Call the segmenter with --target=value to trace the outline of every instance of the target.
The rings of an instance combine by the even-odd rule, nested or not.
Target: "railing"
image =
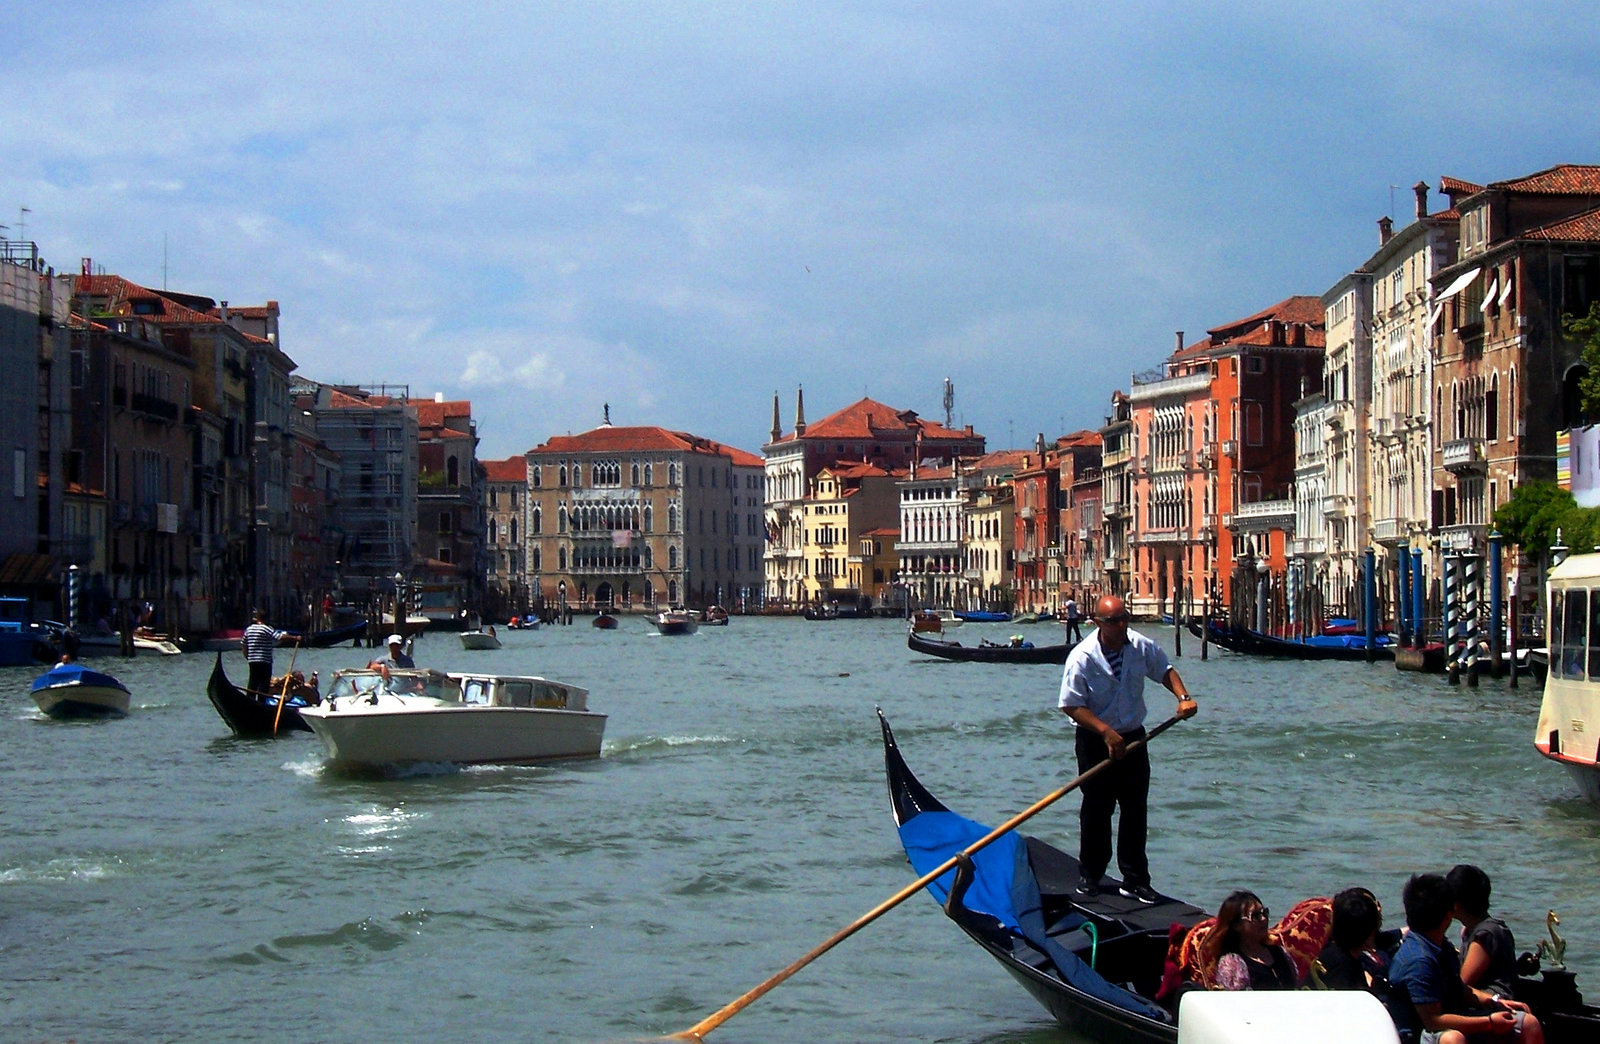
[[[1407,531],[1407,520],[1399,517],[1392,517],[1376,521],[1373,525],[1373,540],[1380,542],[1393,542],[1405,538]]]
[[[1445,469],[1455,472],[1485,470],[1484,440],[1472,438],[1448,440],[1442,444],[1442,462]]]
[[[1324,497],[1322,501],[1322,510],[1324,514],[1330,516],[1342,513],[1351,498],[1343,494],[1333,494]]]
[[[1118,558],[1115,556],[1106,556],[1101,559],[1101,566],[1103,571],[1110,572],[1119,571]]]
[[[155,396],[139,392],[134,392],[131,397],[131,405],[134,410],[169,421],[176,421],[179,415],[180,409],[177,403]]]

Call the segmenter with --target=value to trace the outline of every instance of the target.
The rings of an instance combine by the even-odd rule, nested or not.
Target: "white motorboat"
[[[301,709],[301,717],[323,742],[333,762],[365,768],[410,763],[522,763],[567,758],[597,757],[607,716],[587,710],[587,689],[535,676],[511,676],[464,672],[447,674],[425,669],[376,670],[362,669],[337,672],[323,704]]]
[[[690,635],[696,633],[700,624],[700,616],[696,611],[679,609],[659,612],[652,620],[661,635]]]
[[[492,628],[485,630],[464,631],[459,634],[464,650],[496,650],[501,648],[502,644]]]
[[[64,663],[36,678],[32,685],[31,694],[41,712],[53,718],[98,717],[122,717],[128,714],[131,698],[129,690],[114,676],[88,669],[77,663]]]
[[[1591,718],[1600,723],[1600,675],[1592,669],[1600,660],[1600,623],[1593,615],[1600,602],[1600,554],[1572,555],[1550,571],[1547,592],[1547,629],[1548,667],[1534,743],[1541,754],[1567,767],[1587,800],[1600,805],[1600,759],[1593,733],[1586,726]]]

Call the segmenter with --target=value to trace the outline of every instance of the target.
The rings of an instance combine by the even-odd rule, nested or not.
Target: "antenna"
[[[955,400],[954,385],[947,376],[944,380],[944,385],[942,403],[945,414],[946,428],[952,427],[952,412]]]
[[[25,242],[27,238],[26,233],[26,216],[31,212],[30,208],[24,207],[19,207],[19,217],[17,238],[19,242]]]

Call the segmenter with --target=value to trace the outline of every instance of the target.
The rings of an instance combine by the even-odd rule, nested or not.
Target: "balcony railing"
[[[1324,497],[1322,501],[1322,510],[1325,515],[1331,516],[1343,514],[1351,499],[1348,495],[1340,494],[1332,494]]]
[[[1376,521],[1373,525],[1373,539],[1378,542],[1389,543],[1404,539],[1407,534],[1407,520],[1399,517],[1392,517]]]
[[[1104,571],[1109,572],[1119,571],[1118,558],[1115,556],[1106,556],[1101,559],[1101,566]]]
[[[1451,440],[1444,442],[1441,449],[1443,466],[1447,470],[1458,473],[1465,472],[1484,471],[1486,466],[1483,440],[1471,438]]]

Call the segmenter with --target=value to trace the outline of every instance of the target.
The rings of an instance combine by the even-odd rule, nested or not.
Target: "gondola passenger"
[[[1476,865],[1463,864],[1453,867],[1446,876],[1454,899],[1454,916],[1462,927],[1460,938],[1461,979],[1465,984],[1502,997],[1515,998],[1516,970],[1515,941],[1509,928],[1503,921],[1489,914],[1491,883],[1487,874]]]
[[[1210,980],[1221,990],[1291,990],[1298,985],[1295,964],[1287,951],[1274,936],[1269,925],[1269,913],[1262,901],[1252,892],[1242,890],[1231,893],[1221,904],[1213,927],[1202,945],[1202,959]]]
[[[1365,990],[1386,1001],[1388,994],[1388,957],[1379,942],[1382,917],[1381,905],[1368,889],[1357,887],[1341,891],[1332,900],[1331,938],[1311,966],[1310,984],[1313,988],[1333,990]]]

